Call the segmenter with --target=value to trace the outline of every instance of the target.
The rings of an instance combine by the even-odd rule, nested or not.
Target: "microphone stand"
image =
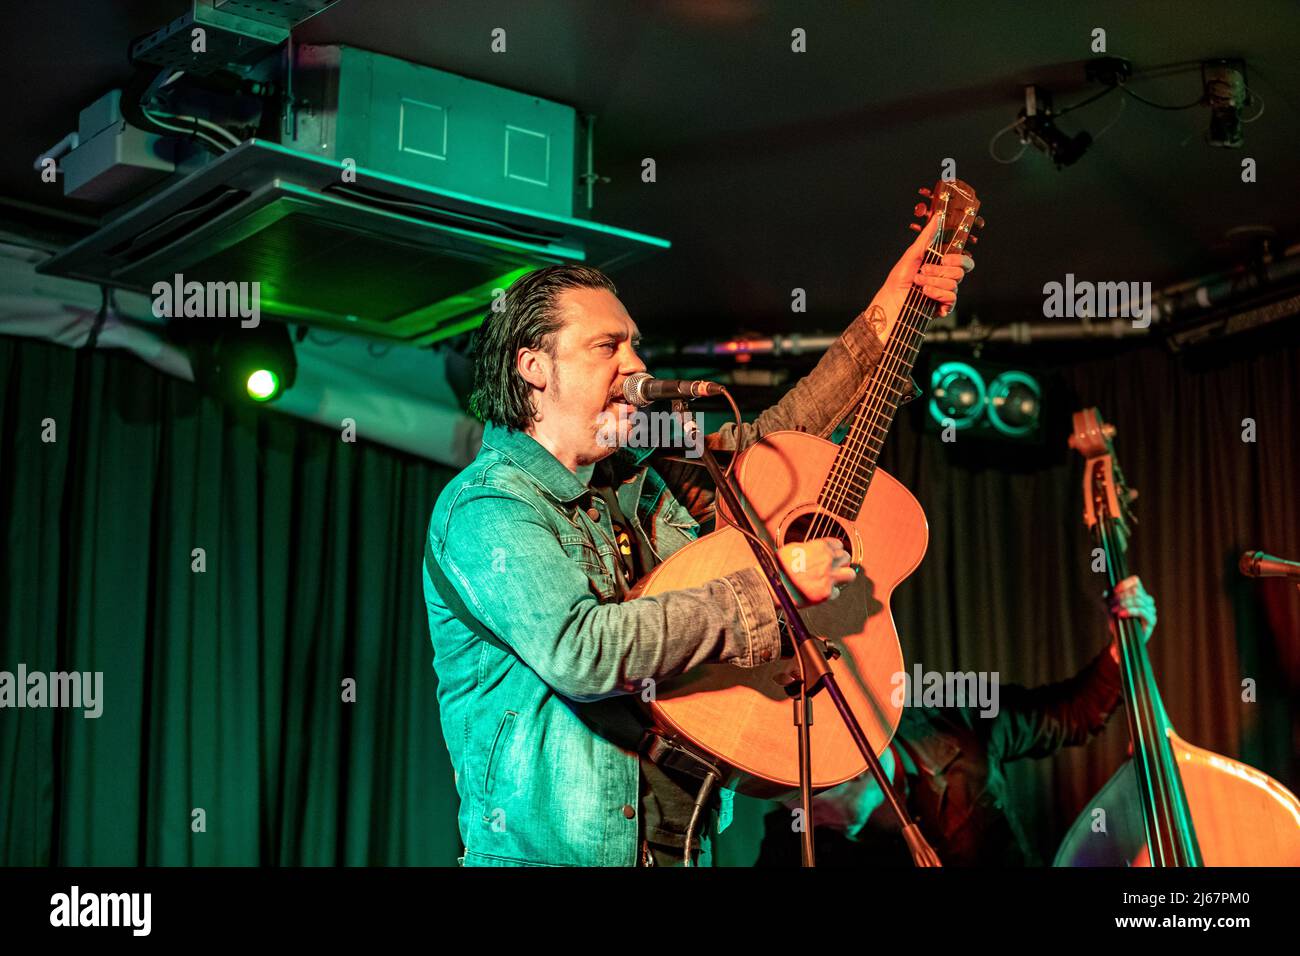
[[[798,738],[800,790],[804,815],[802,841],[803,866],[815,866],[811,785],[812,778],[810,729],[812,722],[812,697],[824,689],[832,701],[900,825],[915,865],[919,867],[941,867],[940,859],[904,809],[866,735],[843,695],[829,665],[823,639],[813,639],[786,586],[780,570],[768,549],[763,546],[734,486],[711,452],[684,399],[674,399],[672,409],[679,416],[688,440],[698,439],[702,460],[710,474],[737,527],[743,530],[760,567],[777,597],[786,625],[791,634],[800,666],[798,697],[794,702],[794,722]],[[832,657],[839,657],[839,651],[831,647]]]

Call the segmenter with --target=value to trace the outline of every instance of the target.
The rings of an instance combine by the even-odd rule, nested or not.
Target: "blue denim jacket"
[[[459,828],[465,848],[464,865],[633,866],[637,860],[639,763],[636,750],[643,730],[630,695],[641,693],[647,679],[667,679],[708,661],[753,668],[780,655],[780,638],[771,592],[756,565],[692,588],[624,601],[612,524],[604,502],[535,440],[521,432],[488,424],[476,459],[445,487],[434,508],[425,549],[424,588],[433,646],[440,716],[460,795]],[[805,378],[752,423],[726,426],[706,440],[717,451],[740,451],[771,431],[799,428],[826,438],[861,400],[883,348],[860,315]],[[698,536],[700,521],[712,516],[713,493],[698,463],[657,463],[648,452],[623,449],[612,458],[619,505],[661,560]]]

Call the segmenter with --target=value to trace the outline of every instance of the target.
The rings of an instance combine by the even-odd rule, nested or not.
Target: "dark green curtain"
[[[260,408],[229,409],[123,355],[81,353],[39,342],[0,338],[0,530],[0,670],[103,671],[103,715],[89,720],[74,710],[0,710],[0,861],[7,865],[186,865],[453,864],[459,852],[452,776],[437,721],[431,651],[421,592],[422,543],[429,512],[450,471],[364,441],[343,442],[340,433]],[[206,832],[192,832],[195,808],[205,811]],[[192,571],[195,548],[205,549],[206,571]],[[355,703],[342,700],[344,680],[355,680]],[[46,419],[53,421],[55,442],[40,440]]]
[[[0,669],[104,671],[105,715],[89,721],[74,711],[0,710],[0,861],[6,864],[452,864],[458,852],[454,789],[437,718],[418,566],[427,516],[449,471],[273,412],[224,408],[123,355],[83,355],[52,345],[0,338],[0,520],[5,544],[0,566]],[[1299,555],[1300,349],[1289,345],[1206,370],[1153,348],[1062,369],[1070,395],[1053,411],[1058,423],[1077,407],[1096,404],[1119,429],[1118,450],[1129,481],[1143,493],[1130,561],[1159,602],[1161,620],[1150,649],[1168,710],[1184,738],[1244,760],[1300,790],[1300,597],[1292,586],[1237,577],[1234,559],[1246,547]],[[978,453],[942,445],[904,409],[881,463],[913,490],[928,514],[931,546],[921,567],[895,593],[894,610],[907,659],[934,670],[997,670],[1004,682],[1038,683],[1069,676],[1106,644],[1105,619],[1080,517],[1080,461],[1064,449],[1027,464],[999,445]],[[1125,755],[1125,725],[1118,714],[1101,740],[1054,758],[1011,765],[1015,802],[1041,854],[1049,860],[1063,831]],[[754,860],[766,803],[738,798],[736,821],[718,843],[717,862],[730,866]],[[341,681],[356,679],[357,703],[341,702]],[[206,810],[207,833],[191,832],[192,809]],[[195,547],[206,549],[207,572],[190,571]],[[1242,701],[1242,679],[1256,680],[1256,702]],[[1256,442],[1241,441],[1243,418],[1255,420]],[[46,418],[56,422],[57,442],[40,442]]]
[[[906,661],[933,670],[997,670],[1003,683],[1041,684],[1071,676],[1110,640],[1101,597],[1106,581],[1089,567],[1091,542],[1082,525],[1082,459],[1063,445],[1071,412],[1094,405],[1118,428],[1117,453],[1129,484],[1140,492],[1129,564],[1158,602],[1159,623],[1148,648],[1167,709],[1179,734],[1194,744],[1243,760],[1300,791],[1300,593],[1280,580],[1257,582],[1239,576],[1236,558],[1250,547],[1293,558],[1300,555],[1300,354],[1294,334],[1286,344],[1230,355],[1220,346],[1187,358],[1172,356],[1158,346],[1045,371],[1062,385],[1046,409],[1058,434],[1041,455],[998,444],[979,446],[963,438],[950,447],[920,430],[921,407],[902,409],[883,451],[882,466],[911,489],[927,513],[930,540],[927,555],[918,570],[894,592],[893,609]],[[1015,805],[1040,856],[1049,864],[1066,829],[1126,756],[1127,732],[1122,710],[1088,748],[1069,748],[1055,758],[1007,765]],[[720,839],[718,863],[742,866],[753,861],[763,815],[776,804],[740,798],[734,827]],[[1255,703],[1241,699],[1246,677],[1255,680]],[[1255,422],[1255,442],[1242,442],[1244,418]],[[837,719],[828,704],[821,704],[816,719]]]

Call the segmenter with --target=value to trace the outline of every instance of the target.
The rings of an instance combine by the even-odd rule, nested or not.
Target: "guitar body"
[[[1300,866],[1300,800],[1275,779],[1237,760],[1188,744],[1171,731],[1168,735],[1195,824],[1198,843],[1206,866]],[[1056,855],[1054,866],[1150,866],[1150,861],[1135,770],[1131,761],[1126,761],[1073,823]],[[1093,832],[1096,808],[1105,810],[1106,832]]]
[[[813,537],[841,537],[860,573],[835,599],[802,612],[812,634],[828,638],[844,655],[831,663],[843,692],[878,755],[888,746],[901,717],[901,696],[894,676],[904,671],[900,644],[890,610],[891,591],[918,566],[926,550],[928,530],[924,512],[914,497],[892,477],[877,469],[856,520],[837,518],[818,508],[818,496],[841,446],[802,432],[783,431],[770,434],[738,456],[732,473],[756,527],[765,530],[774,548]],[[795,665],[788,659],[750,669],[708,664],[656,687],[655,701],[645,704],[655,728],[717,761],[724,771],[725,785],[749,795],[771,797],[797,789],[799,777],[794,707],[780,680]],[[725,525],[675,552],[638,583],[631,596],[642,596],[694,585],[758,563],[743,533]],[[818,695],[811,729],[813,788],[828,788],[866,772],[866,764],[829,700]]]

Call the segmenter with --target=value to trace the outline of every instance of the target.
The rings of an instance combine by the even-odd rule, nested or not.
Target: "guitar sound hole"
[[[852,542],[848,532],[838,518],[825,512],[811,512],[800,516],[788,525],[784,531],[782,545],[805,541],[811,538],[838,538],[848,553],[852,554]]]

